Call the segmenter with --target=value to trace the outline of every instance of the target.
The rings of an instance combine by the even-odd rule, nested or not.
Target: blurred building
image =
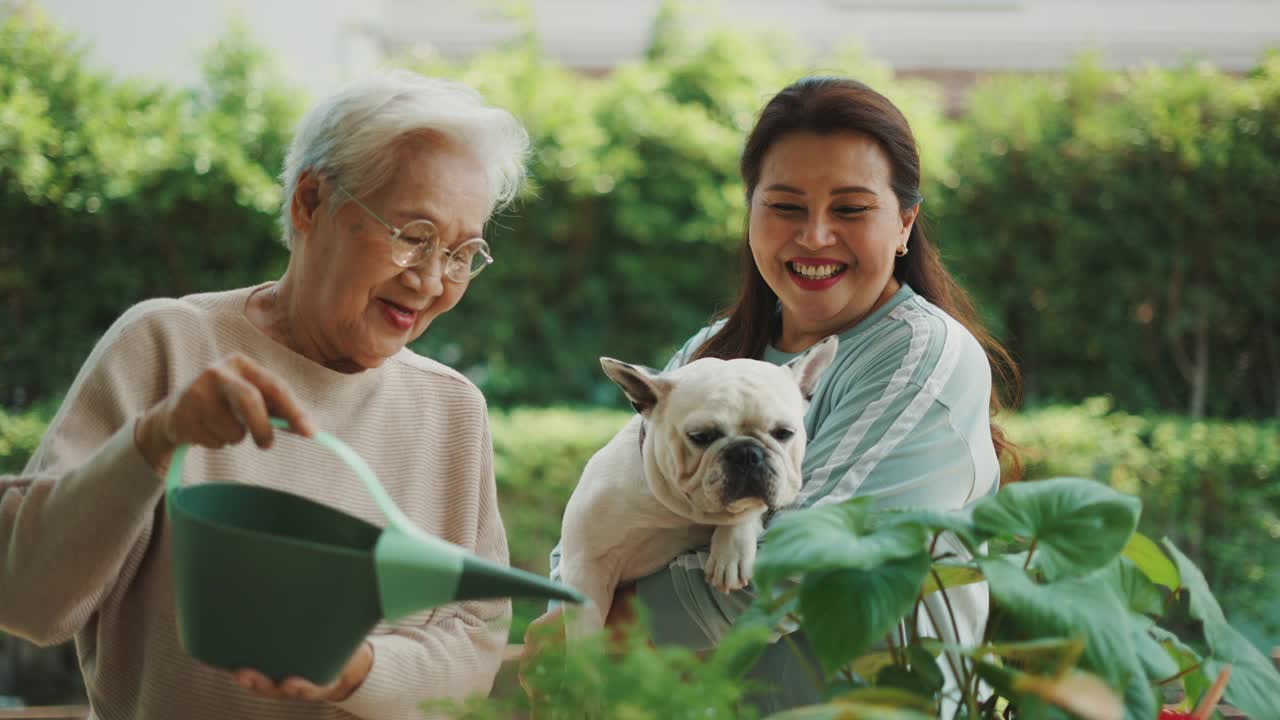
[[[1252,68],[1266,48],[1280,48],[1280,0],[714,0],[707,2],[686,1],[697,18],[751,28],[766,28],[790,35],[819,62],[829,51],[855,42],[902,73],[931,77],[958,94],[977,73],[1058,70],[1085,49],[1097,49],[1110,67],[1151,63],[1168,66],[1201,59],[1232,72]],[[243,19],[257,40],[275,51],[291,80],[319,93],[392,53],[423,46],[451,59],[462,59],[517,36],[523,26],[500,11],[517,3],[499,0],[312,0],[303,4],[281,0],[225,0],[219,3],[164,0],[38,0],[59,23],[82,34],[99,58],[127,74],[150,73],[190,82],[198,77],[198,49],[212,41],[231,14]],[[571,68],[600,73],[642,55],[650,42],[661,0],[530,0],[523,5],[546,53]]]
[[[978,75],[993,72],[1050,72],[1062,69],[1084,50],[1095,49],[1109,68],[1151,63],[1169,67],[1200,59],[1231,72],[1251,69],[1268,48],[1280,49],[1280,0],[722,0],[702,5],[710,10],[692,15],[708,23],[718,19],[736,26],[781,31],[811,51],[815,64],[832,51],[855,43],[903,74],[927,77],[946,87],[952,107]],[[639,58],[648,46],[661,0],[533,0],[531,21],[544,51],[568,67],[589,72],[604,72],[620,63]],[[518,35],[520,24],[495,12],[492,3],[426,3],[415,0],[381,0],[384,19],[381,43],[390,52],[425,44],[445,57],[461,59]]]

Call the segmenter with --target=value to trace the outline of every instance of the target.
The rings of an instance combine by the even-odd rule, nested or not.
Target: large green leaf
[[[1159,589],[1138,567],[1134,562],[1122,556],[1118,556],[1103,568],[1087,576],[1086,581],[1104,583],[1119,597],[1133,613],[1144,615],[1157,616],[1164,614],[1165,597]],[[1151,624],[1143,623],[1144,628]]]
[[[1104,566],[1122,550],[1135,530],[1142,505],[1137,498],[1120,493],[1101,483],[1079,478],[1057,478],[1048,480],[1013,484],[975,506],[973,513],[974,523],[979,530],[994,535],[1017,535],[1035,543],[1032,561],[1049,581],[1082,574]]]
[[[786,515],[770,528],[756,561],[754,575],[756,584],[766,590],[779,580],[794,575],[846,569],[870,570],[888,561],[915,556],[926,548],[928,530],[916,523],[891,524],[871,532],[866,501],[861,499],[846,503],[797,511]]]
[[[1003,558],[985,558],[978,561],[988,579],[991,595],[999,610],[1010,618],[1022,639],[1083,636],[1085,641],[1083,660],[1084,667],[1102,676],[1115,688],[1122,688],[1129,680],[1138,664],[1131,631],[1128,612],[1119,598],[1105,585],[1073,579],[1042,585],[1034,584],[1021,568]]]
[[[929,559],[926,552],[919,550],[915,556],[889,561],[871,569],[845,569],[806,576],[802,585],[800,605],[803,625],[815,653],[825,669],[830,672],[862,654],[899,622],[915,601],[929,566]]]
[[[1178,661],[1170,654],[1168,650],[1147,632],[1139,629],[1133,634],[1135,648],[1144,670],[1145,677],[1152,683],[1161,681],[1177,674],[1180,670]]]
[[[949,531],[960,537],[966,546],[973,549],[977,546],[980,539],[972,517],[972,507],[959,510],[946,512],[924,509],[896,509],[880,511],[872,515],[871,522],[874,529],[903,524],[915,524],[920,525],[932,531]]]
[[[1131,537],[1122,552],[1123,556],[1130,560],[1153,582],[1174,590],[1178,588],[1180,583],[1179,574],[1176,567],[1151,539],[1140,533],[1135,532]]]
[[[1143,674],[1149,681],[1154,682],[1173,676],[1178,672],[1177,664],[1167,651],[1148,631],[1155,626],[1151,617],[1163,614],[1165,602],[1164,594],[1133,561],[1124,556],[1119,556],[1105,567],[1087,576],[1085,582],[1099,582],[1106,585],[1128,608],[1130,615],[1129,629],[1134,642],[1134,647],[1143,669]],[[1128,689],[1136,695],[1137,690]]]
[[[1204,671],[1209,679],[1215,678],[1227,664],[1232,665],[1232,672],[1224,697],[1230,703],[1252,717],[1270,717],[1280,706],[1280,675],[1268,659],[1227,622],[1202,573],[1196,565],[1165,538],[1163,544],[1177,566],[1182,580],[1182,586],[1189,594],[1191,616],[1202,622],[1206,642],[1210,648],[1209,656],[1204,659]]]
[[[1191,707],[1212,684],[1204,671],[1200,654],[1171,632],[1158,626],[1154,626],[1146,632],[1163,647],[1176,666],[1176,673],[1180,674],[1185,696],[1191,700]],[[1170,675],[1159,680],[1167,679]]]
[[[934,692],[941,691],[945,683],[945,679],[935,655],[921,643],[911,644],[907,649],[907,654],[912,666],[912,670],[924,681],[927,688]]]

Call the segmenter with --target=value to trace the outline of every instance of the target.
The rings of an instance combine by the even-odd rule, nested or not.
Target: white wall
[[[73,31],[87,45],[92,62],[121,76],[136,76],[188,85],[199,82],[201,56],[226,29],[230,17],[242,18],[255,42],[271,51],[288,81],[315,96],[323,94],[377,60],[375,49],[358,29],[361,24],[381,24],[381,3],[347,0],[73,0],[38,0],[38,4],[60,28]]]

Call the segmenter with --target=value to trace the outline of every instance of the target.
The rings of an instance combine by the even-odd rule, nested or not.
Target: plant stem
[[[895,665],[903,666],[904,664],[897,651],[893,638],[893,631],[891,630],[885,634],[885,641],[890,655]]]
[[[1033,538],[1033,539],[1027,554],[1026,560],[1023,567],[1024,572],[1028,569],[1030,561],[1036,549],[1038,541],[1038,538]]]
[[[970,709],[971,717],[977,718],[976,697],[976,690],[969,691],[970,680],[977,675],[971,672],[969,665],[965,663],[964,659],[960,659],[959,664],[962,672],[955,675],[956,683],[962,690],[962,694]],[[952,634],[957,645],[962,644],[959,635],[959,628],[952,603],[939,575],[935,569],[931,567],[930,571],[938,587],[950,620]],[[941,630],[935,622],[935,627],[941,636]],[[953,673],[957,672],[953,667]]]
[[[924,594],[919,594],[913,608],[910,624],[911,624],[911,642],[915,643],[919,642],[919,621],[920,609],[924,602]]]
[[[1156,685],[1165,685],[1176,681],[1196,670],[1201,668],[1201,663],[1196,663],[1166,679],[1157,681]]]
[[[960,692],[962,699],[968,704],[965,694],[967,683],[960,680],[963,676],[957,668],[955,660],[944,648],[941,652],[955,679],[957,688]],[[921,602],[931,623],[940,636],[942,633],[936,618],[931,610],[926,603]],[[963,668],[963,660],[961,660],[961,665]]]

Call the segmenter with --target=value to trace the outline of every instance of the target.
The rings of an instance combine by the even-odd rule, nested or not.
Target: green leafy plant
[[[742,679],[783,623],[804,629],[814,654],[795,658],[808,664],[827,701],[768,716],[774,720],[1057,719],[1061,718],[1151,720],[1159,717],[1201,717],[1220,698],[1255,718],[1269,717],[1280,704],[1280,673],[1227,621],[1200,569],[1167,538],[1158,543],[1137,531],[1142,501],[1097,482],[1079,478],[1055,478],[1011,485],[967,509],[955,512],[875,510],[867,499],[798,511],[782,517],[771,527],[756,563],[757,599],[716,649],[702,657],[682,648],[653,648],[634,627],[620,639],[599,637],[571,647],[541,638],[522,669],[522,685],[493,698],[433,705],[465,720],[486,720],[528,711],[538,718],[755,718],[750,694],[767,688]],[[981,635],[963,643],[934,628],[955,626],[957,592],[981,582],[990,599],[989,618]],[[1178,703],[1165,705],[1173,690],[1181,690]],[[1179,715],[1195,706],[1202,714]]]
[[[1087,479],[1058,478],[1011,485],[963,512],[873,511],[866,500],[799,511],[780,519],[770,530],[757,562],[755,578],[761,599],[738,623],[734,631],[758,633],[788,616],[806,631],[829,688],[829,702],[776,715],[787,720],[881,717],[859,706],[892,706],[927,717],[986,718],[1156,718],[1166,687],[1181,687],[1187,703],[1195,703],[1227,666],[1232,668],[1224,699],[1257,719],[1280,707],[1280,677],[1267,659],[1228,623],[1199,569],[1168,540],[1160,544],[1135,531],[1142,505],[1138,499]],[[992,605],[984,634],[975,644],[944,642],[928,629],[947,625],[935,607],[951,612],[956,587],[985,580]],[[1190,627],[1179,636],[1166,627]],[[950,545],[964,552],[940,552]]]
[[[471,699],[467,702],[439,701],[426,704],[424,710],[459,720],[496,720],[527,716],[545,720],[581,720],[586,717],[613,720],[754,720],[758,715],[744,700],[756,687],[740,679],[756,649],[767,641],[768,631],[762,627],[743,629],[704,657],[682,647],[655,648],[647,641],[643,609],[639,607],[640,621],[608,638],[603,634],[567,646],[551,625],[538,628],[534,633],[540,652],[527,656],[521,668],[521,687],[498,692],[496,697]]]

